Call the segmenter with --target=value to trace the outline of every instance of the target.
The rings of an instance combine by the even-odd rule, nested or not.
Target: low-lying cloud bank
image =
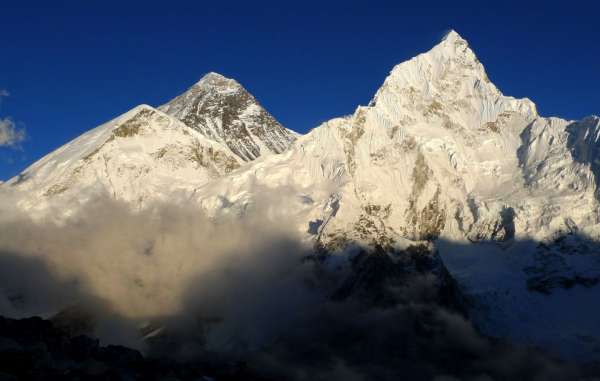
[[[429,297],[435,282],[428,273],[412,276],[410,284],[391,285],[385,289],[391,302],[382,307],[374,304],[364,295],[339,300],[331,297],[350,270],[329,271],[317,261],[307,259],[313,249],[301,243],[284,219],[274,223],[263,215],[259,204],[245,215],[232,218],[210,219],[194,208],[163,204],[134,214],[123,204],[108,198],[97,198],[68,220],[59,224],[49,220],[34,220],[14,209],[7,199],[0,204],[0,315],[15,317],[38,315],[50,316],[68,307],[79,306],[94,315],[95,333],[106,342],[114,342],[144,349],[150,355],[173,356],[182,361],[242,362],[263,379],[318,380],[390,380],[405,379],[470,380],[523,379],[556,380],[581,378],[589,372],[576,365],[557,361],[537,351],[493,341],[481,336],[459,312],[441,306]],[[142,341],[140,330],[150,335]]]
[[[108,198],[100,197],[85,206],[78,214],[58,223],[51,218],[34,220],[14,208],[8,200],[0,206],[0,299],[0,315],[15,317],[35,315],[50,316],[67,307],[103,304],[105,310],[128,321],[151,322],[172,317],[186,316],[191,310],[206,319],[217,319],[225,315],[232,317],[226,326],[245,336],[253,336],[252,329],[241,326],[261,321],[273,328],[277,321],[268,321],[272,315],[281,314],[276,308],[292,301],[296,303],[312,302],[317,293],[308,292],[305,283],[312,265],[302,260],[310,253],[285,227],[285,220],[275,224],[264,218],[258,210],[243,217],[210,219],[197,209],[165,204],[134,213],[125,204]],[[213,341],[225,340],[215,336]]]
[[[179,313],[182,309],[183,295],[193,281],[203,278],[212,283],[211,294],[233,282],[237,276],[259,276],[260,271],[272,277],[277,266],[298,265],[304,252],[279,225],[269,224],[263,219],[250,217],[215,221],[205,217],[199,210],[169,205],[161,205],[133,214],[126,205],[114,200],[101,198],[89,203],[76,215],[60,223],[51,220],[32,220],[25,214],[5,208],[0,218],[2,229],[0,237],[0,251],[17,257],[40,262],[58,279],[69,284],[83,294],[93,295],[109,302],[115,310],[129,318],[152,317]],[[40,313],[38,301],[30,304],[25,297],[22,311]],[[30,283],[26,289],[32,293],[50,291],[45,287],[38,287]],[[239,266],[247,268],[244,274],[220,274]],[[215,277],[232,279],[220,285],[213,281]],[[0,311],[5,314],[19,313],[8,308]],[[73,299],[71,294],[65,300]]]

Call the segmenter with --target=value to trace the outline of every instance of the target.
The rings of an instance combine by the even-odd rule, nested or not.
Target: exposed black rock
[[[209,73],[187,91],[164,105],[160,107],[161,111],[173,116],[210,139],[227,145],[232,152],[244,161],[252,161],[265,153],[261,145],[265,146],[267,150],[273,153],[280,153],[286,150],[292,142],[296,139],[295,135],[281,125],[272,115],[267,112],[253,96],[236,81],[222,76],[216,73]]]
[[[385,249],[378,244],[372,251],[363,250],[352,259],[352,271],[333,296],[333,300],[342,300],[351,296],[360,298],[374,305],[391,307],[403,303],[409,303],[415,301],[433,303],[466,316],[466,309],[465,302],[455,282],[445,267],[438,253],[425,245],[412,245],[405,250]]]
[[[98,339],[82,335],[71,336],[64,330],[57,327],[50,321],[35,317],[17,320],[0,317],[0,380],[166,380],[261,380],[258,376],[250,374],[243,364],[182,363],[172,359],[145,358],[139,351],[117,345],[101,346]]]

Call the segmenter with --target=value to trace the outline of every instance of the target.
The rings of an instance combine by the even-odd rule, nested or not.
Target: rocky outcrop
[[[386,249],[378,245],[371,248],[363,249],[351,259],[351,268],[350,273],[333,295],[334,300],[343,300],[349,298],[357,298],[370,305],[381,307],[389,307],[409,303],[431,303],[462,314],[466,315],[466,303],[456,283],[447,270],[438,254],[430,245],[425,244],[411,245],[404,250]]]
[[[229,363],[213,363],[207,362],[183,363],[168,359],[146,358],[138,351],[122,346],[114,345],[102,346],[98,339],[83,335],[72,336],[67,332],[56,327],[52,322],[36,317],[18,320],[0,317],[0,381],[23,380],[172,380],[256,380],[261,379],[246,370],[243,364]]]
[[[263,108],[253,96],[236,81],[215,73],[209,73],[187,91],[159,108],[166,113],[180,120],[188,126],[200,132],[209,139],[225,144],[232,152],[244,161],[251,161],[266,153],[280,153],[286,150],[295,139],[296,135],[282,126],[276,119]]]
[[[543,242],[537,244],[534,263],[524,268],[524,272],[527,276],[527,288],[532,291],[550,295],[558,289],[570,289],[576,286],[580,286],[584,288],[590,288],[600,284],[600,259],[598,255],[600,248],[597,242],[582,235],[572,222],[567,221],[566,231],[558,232]],[[582,266],[583,262],[588,266]]]

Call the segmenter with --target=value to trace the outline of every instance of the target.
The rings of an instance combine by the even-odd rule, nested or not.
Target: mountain
[[[70,205],[64,209],[66,213],[87,201],[89,197],[101,193],[126,201],[137,207],[143,207],[147,202],[180,197],[185,199],[198,187],[238,168],[247,161],[263,156],[282,152],[296,139],[297,134],[282,127],[238,82],[210,72],[189,90],[158,109],[145,105],[140,105],[113,120],[86,133],[38,161],[7,183],[10,189],[21,196],[20,207],[42,211],[49,207],[53,198]]]
[[[244,161],[251,161],[266,153],[280,153],[286,150],[296,137],[295,133],[286,129],[262,107],[254,97],[235,80],[226,78],[216,73],[209,73],[188,90],[158,109],[180,120],[190,127],[200,132],[205,136],[210,139],[223,144]]]
[[[89,132],[46,157],[1,187],[21,194],[20,206],[41,211],[66,202],[70,211],[77,207],[65,195],[84,203],[83,190],[97,186],[137,206],[178,194],[187,202],[195,202],[211,215],[243,215],[254,208],[261,208],[272,219],[294,227],[303,240],[338,266],[352,266],[353,247],[375,247],[377,252],[425,252],[442,261],[469,301],[470,315],[485,334],[536,344],[573,356],[591,356],[600,346],[600,308],[594,307],[600,295],[600,258],[598,252],[600,236],[598,144],[600,117],[590,117],[578,122],[541,117],[532,101],[503,95],[490,79],[468,43],[453,30],[434,48],[394,67],[367,107],[360,105],[352,115],[329,120],[301,137],[280,126],[238,83],[211,72],[185,93],[156,110],[145,105]],[[435,272],[444,273],[444,268],[435,265]]]
[[[359,106],[351,116],[330,120],[298,139],[287,152],[261,160],[232,176],[223,177],[196,192],[196,200],[212,213],[241,213],[256,204],[270,191],[285,190],[285,202],[267,207],[269,213],[296,226],[306,240],[329,253],[343,252],[354,245],[409,249],[426,240],[432,243],[473,307],[469,314],[486,334],[544,346],[571,356],[589,356],[600,346],[599,308],[589,308],[600,295],[600,272],[597,180],[600,176],[596,162],[599,117],[590,117],[578,122],[539,116],[533,101],[504,96],[489,78],[467,42],[453,31],[431,50],[395,67],[367,106]]]
[[[548,119],[538,116],[535,105],[529,100],[504,96],[489,80],[482,65],[468,45],[456,32],[450,32],[443,41],[431,50],[395,67],[368,106],[359,106],[353,115],[328,121],[297,140],[288,151],[255,164],[231,177],[226,177],[203,188],[198,195],[200,202],[216,195],[228,197],[227,208],[248,202],[249,192],[242,192],[247,183],[283,186],[296,190],[302,205],[297,211],[311,209],[312,219],[321,221],[319,229],[304,227],[316,233],[319,242],[339,241],[340,236],[371,241],[383,236],[415,241],[435,239],[442,236],[473,241],[503,241],[524,236],[542,238],[570,218],[577,225],[589,225],[596,199],[593,169],[572,157],[573,150],[566,137],[577,124],[553,118]],[[591,144],[579,138],[582,153]],[[363,220],[369,220],[369,229],[363,229]]]

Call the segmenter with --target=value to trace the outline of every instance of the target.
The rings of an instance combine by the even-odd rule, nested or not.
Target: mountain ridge
[[[568,288],[582,273],[589,284],[600,281],[599,256],[570,248],[586,246],[586,240],[600,241],[599,151],[600,118],[592,116],[578,122],[540,116],[533,101],[505,96],[489,79],[482,65],[465,40],[453,30],[434,48],[395,66],[367,106],[358,106],[352,115],[329,120],[300,137],[287,132],[235,81],[211,72],[179,97],[156,109],[141,107],[152,114],[151,121],[138,127],[166,131],[172,126],[178,134],[163,132],[180,145],[172,151],[174,162],[183,165],[182,175],[176,178],[161,156],[131,168],[129,138],[144,150],[143,136],[123,137],[109,154],[109,163],[118,163],[105,178],[113,197],[123,198],[139,208],[164,199],[198,206],[210,216],[244,216],[257,207],[274,221],[285,221],[305,244],[328,254],[326,261],[349,266],[353,247],[374,247],[402,253],[419,244],[439,253],[465,293],[483,307],[474,313],[484,332],[559,349],[569,347],[588,354],[600,340],[600,329],[589,320],[574,324],[565,307],[579,308],[563,295],[577,295],[578,302],[594,303],[599,288]],[[70,200],[64,197],[67,191],[46,193],[55,183],[34,179],[52,157],[43,159],[0,188],[20,194],[19,206],[27,210],[59,203],[70,213],[77,211],[77,203],[85,202],[86,188],[75,181],[69,183]],[[161,169],[162,181],[147,186],[144,165]],[[543,318],[548,326],[564,327],[559,337],[534,325]],[[98,155],[97,167],[86,177],[88,186],[106,167]],[[531,283],[549,285],[543,298],[527,287]],[[191,154],[195,138],[200,144],[205,161]],[[121,184],[136,184],[119,194],[111,181],[118,178]],[[117,121],[108,128],[106,137],[123,126]],[[83,154],[73,156],[71,163],[86,162]],[[540,316],[540,311],[554,311],[553,316]],[[62,166],[47,166],[46,173]],[[510,316],[511,310],[519,310],[519,316]],[[182,194],[174,201],[174,189]]]

